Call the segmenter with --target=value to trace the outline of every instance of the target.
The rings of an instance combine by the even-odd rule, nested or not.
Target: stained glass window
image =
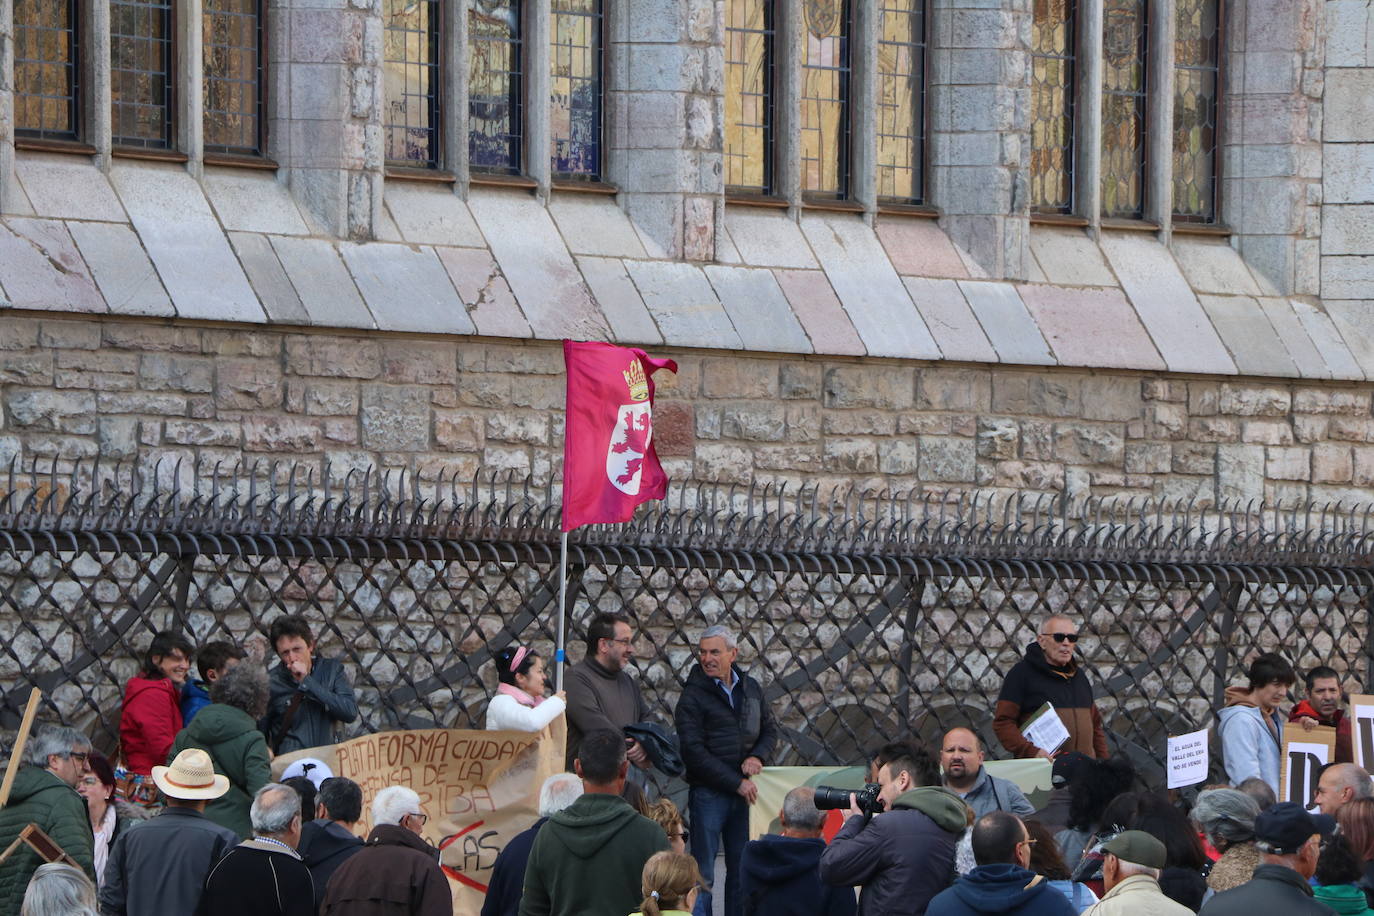
[[[385,105],[383,116],[387,164],[419,168],[437,168],[439,164],[441,62],[439,53],[441,0],[384,0],[384,73]]]
[[[726,0],[725,73],[725,183],[729,191],[766,194],[771,193],[773,178],[773,103],[774,29],[772,0]]]
[[[1074,0],[1033,0],[1031,56],[1032,68],[1031,101],[1030,202],[1032,209],[1041,212],[1068,213],[1073,207],[1074,64],[1075,18]]]
[[[110,0],[111,45],[112,141],[115,146],[170,149],[174,143],[173,89],[174,83],[172,42],[173,28],[172,0]]]
[[[262,72],[263,25],[261,0],[204,0],[203,42],[204,78],[203,83],[204,147],[207,152],[253,155],[263,154],[261,131],[263,120]]]
[[[879,38],[877,58],[877,195],[882,201],[918,204],[923,198],[925,29],[925,0],[879,0]]]
[[[1174,123],[1173,128],[1173,206],[1175,218],[1186,221],[1213,222],[1217,216],[1218,87],[1220,51],[1219,0],[1177,0],[1176,15]]]
[[[469,93],[469,164],[473,170],[517,175],[522,170],[522,57],[520,6],[518,0],[471,0],[468,11]]]
[[[849,181],[850,0],[803,0],[805,30],[802,69],[801,115],[801,187],[804,192],[821,197],[841,199],[847,196]]]
[[[1104,14],[1101,179],[1102,214],[1109,217],[1140,218],[1144,216],[1144,184],[1147,99],[1147,0],[1105,0]]]
[[[602,99],[602,35],[603,17],[601,0],[552,0],[551,91],[550,129],[553,174],[558,177],[599,178],[601,167]]]
[[[75,140],[79,132],[78,79],[78,21],[76,0],[14,0],[14,116],[17,135],[37,138]]]

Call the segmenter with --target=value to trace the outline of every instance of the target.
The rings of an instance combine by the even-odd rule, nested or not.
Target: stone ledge
[[[548,209],[529,195],[476,187],[466,201],[446,188],[387,187],[387,241],[348,242],[312,236],[311,224],[272,176],[226,177],[212,171],[201,183],[176,166],[120,162],[108,178],[92,165],[75,165],[69,158],[22,154],[16,172],[34,214],[0,216],[0,307],[490,337],[609,339],[635,344],[831,355],[1309,379],[1374,380],[1374,334],[1368,330],[1374,305],[1365,300],[1322,301],[1279,298],[1227,243],[1179,238],[1170,249],[1148,236],[1106,235],[1099,246],[1078,228],[1036,227],[1030,232],[1034,283],[1019,286],[970,276],[966,258],[936,223],[880,220],[875,230],[859,216],[723,209],[728,268],[647,257],[634,220],[608,199],[556,200]],[[256,209],[245,202],[265,192],[269,205]]]

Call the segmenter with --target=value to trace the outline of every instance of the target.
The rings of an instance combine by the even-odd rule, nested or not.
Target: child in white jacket
[[[486,726],[488,730],[540,731],[566,710],[566,694],[562,690],[552,697],[545,698],[545,670],[543,658],[526,646],[505,648],[496,657],[499,683],[498,693],[489,703],[486,716]]]

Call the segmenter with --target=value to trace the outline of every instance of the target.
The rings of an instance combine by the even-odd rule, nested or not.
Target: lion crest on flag
[[[619,405],[616,415],[616,424],[611,436],[606,458],[606,470],[609,481],[623,493],[633,496],[640,492],[643,460],[652,439],[652,408],[649,398],[648,383],[639,360],[633,360],[623,374],[631,403]]]

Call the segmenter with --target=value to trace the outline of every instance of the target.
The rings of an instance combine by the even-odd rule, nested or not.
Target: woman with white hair
[[[1207,878],[1207,885],[1210,891],[1216,893],[1236,887],[1249,881],[1259,862],[1259,852],[1254,843],[1254,823],[1260,812],[1258,804],[1248,795],[1235,789],[1224,788],[1204,791],[1199,794],[1190,815],[1210,842],[1222,855],[1212,866]]]
[[[96,895],[95,888],[85,874],[70,865],[59,863],[51,863],[38,866],[29,882],[23,900],[20,916],[97,916]]]

